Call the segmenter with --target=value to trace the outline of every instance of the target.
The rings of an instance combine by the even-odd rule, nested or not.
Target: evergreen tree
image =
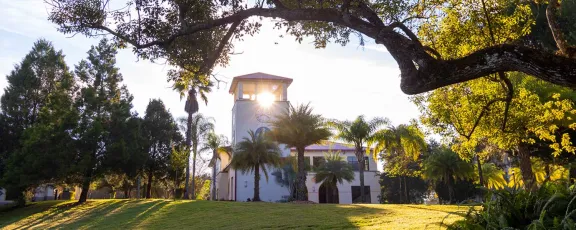
[[[23,192],[35,185],[60,179],[65,175],[71,151],[72,138],[70,134],[76,123],[76,114],[72,106],[72,95],[75,89],[74,80],[68,69],[61,51],[56,51],[49,41],[39,40],[34,45],[31,52],[25,56],[23,60],[7,77],[8,85],[0,100],[2,133],[2,146],[0,150],[0,171],[2,178],[2,185],[6,187],[9,193],[8,198],[16,198],[21,206],[25,202]]]
[[[125,86],[120,86],[122,79],[119,69],[115,67],[117,49],[104,38],[97,46],[93,46],[88,53],[88,59],[80,62],[76,67],[76,75],[82,87],[77,97],[76,105],[80,113],[79,125],[75,132],[77,142],[78,162],[76,166],[76,172],[82,175],[82,191],[78,202],[83,204],[86,200],[91,181],[102,174],[106,168],[105,161],[106,157],[119,154],[125,149],[121,140],[124,133],[125,122],[133,116],[130,112],[132,97]]]
[[[162,173],[166,173],[170,162],[170,158],[174,142],[182,141],[182,138],[172,115],[166,109],[163,102],[160,100],[154,99],[149,102],[144,119],[144,133],[148,150],[148,154],[145,165],[145,172],[148,179],[146,191],[146,198],[151,198],[151,190],[154,177],[163,176]]]

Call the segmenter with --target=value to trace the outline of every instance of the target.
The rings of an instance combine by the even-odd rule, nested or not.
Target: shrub
[[[576,220],[576,192],[574,186],[570,187],[560,184],[549,183],[544,185],[536,192],[531,193],[525,190],[503,190],[487,192],[487,202],[483,204],[481,210],[471,208],[465,219],[454,223],[449,229],[576,229],[575,218]]]

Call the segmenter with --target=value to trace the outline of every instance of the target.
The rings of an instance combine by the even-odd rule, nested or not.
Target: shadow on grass
[[[406,205],[405,207],[413,208],[418,209],[426,210],[431,211],[443,212],[447,214],[448,215],[456,215],[461,217],[465,217],[468,210],[469,206],[463,206],[458,208],[462,208],[462,210],[454,211],[449,211],[438,209],[430,208],[426,206],[418,205]]]
[[[159,212],[142,223],[141,227],[153,229],[163,228],[174,229],[184,228],[205,229],[327,229],[353,229],[362,226],[371,226],[377,224],[379,216],[390,214],[393,210],[373,208],[368,206],[358,205],[306,204],[284,204],[259,202],[255,203],[202,201],[175,201],[165,207]]]
[[[57,207],[63,205],[68,205],[63,203],[70,202],[66,200],[56,200],[54,201],[35,202],[28,204],[24,207],[19,207],[15,206],[5,207],[0,211],[0,228],[20,221],[30,216],[45,212],[49,210]]]

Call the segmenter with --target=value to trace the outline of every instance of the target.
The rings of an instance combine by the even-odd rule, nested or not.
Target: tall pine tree
[[[97,46],[93,46],[88,53],[88,59],[80,62],[76,67],[75,73],[82,87],[77,97],[76,105],[80,112],[80,118],[79,125],[75,132],[77,140],[78,163],[75,171],[82,176],[82,191],[78,202],[82,203],[86,201],[90,184],[94,178],[102,175],[106,168],[106,159],[114,155],[121,154],[124,149],[122,141],[124,124],[133,116],[130,112],[132,97],[125,86],[120,86],[122,79],[119,69],[115,67],[117,50],[114,46],[104,38]]]
[[[181,135],[173,118],[169,111],[167,111],[162,101],[154,99],[149,102],[144,119],[144,133],[148,146],[148,156],[145,167],[145,171],[148,181],[146,191],[146,198],[151,198],[151,193],[152,185],[154,177],[163,177],[168,170],[173,145],[180,143],[182,139]]]
[[[2,146],[0,153],[0,171],[2,185],[8,189],[8,198],[17,199],[22,206],[25,202],[23,192],[28,189],[38,184],[52,182],[62,178],[66,173],[72,143],[71,130],[76,126],[76,114],[72,106],[72,95],[75,90],[74,80],[68,69],[61,51],[56,51],[49,41],[39,40],[34,45],[31,52],[27,54],[21,63],[7,76],[8,86],[0,100],[2,133]]]

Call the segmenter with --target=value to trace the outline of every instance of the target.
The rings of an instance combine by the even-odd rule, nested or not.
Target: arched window
[[[260,134],[264,135],[266,133],[272,131],[269,128],[265,127],[259,127],[255,132],[256,136],[260,135]]]

